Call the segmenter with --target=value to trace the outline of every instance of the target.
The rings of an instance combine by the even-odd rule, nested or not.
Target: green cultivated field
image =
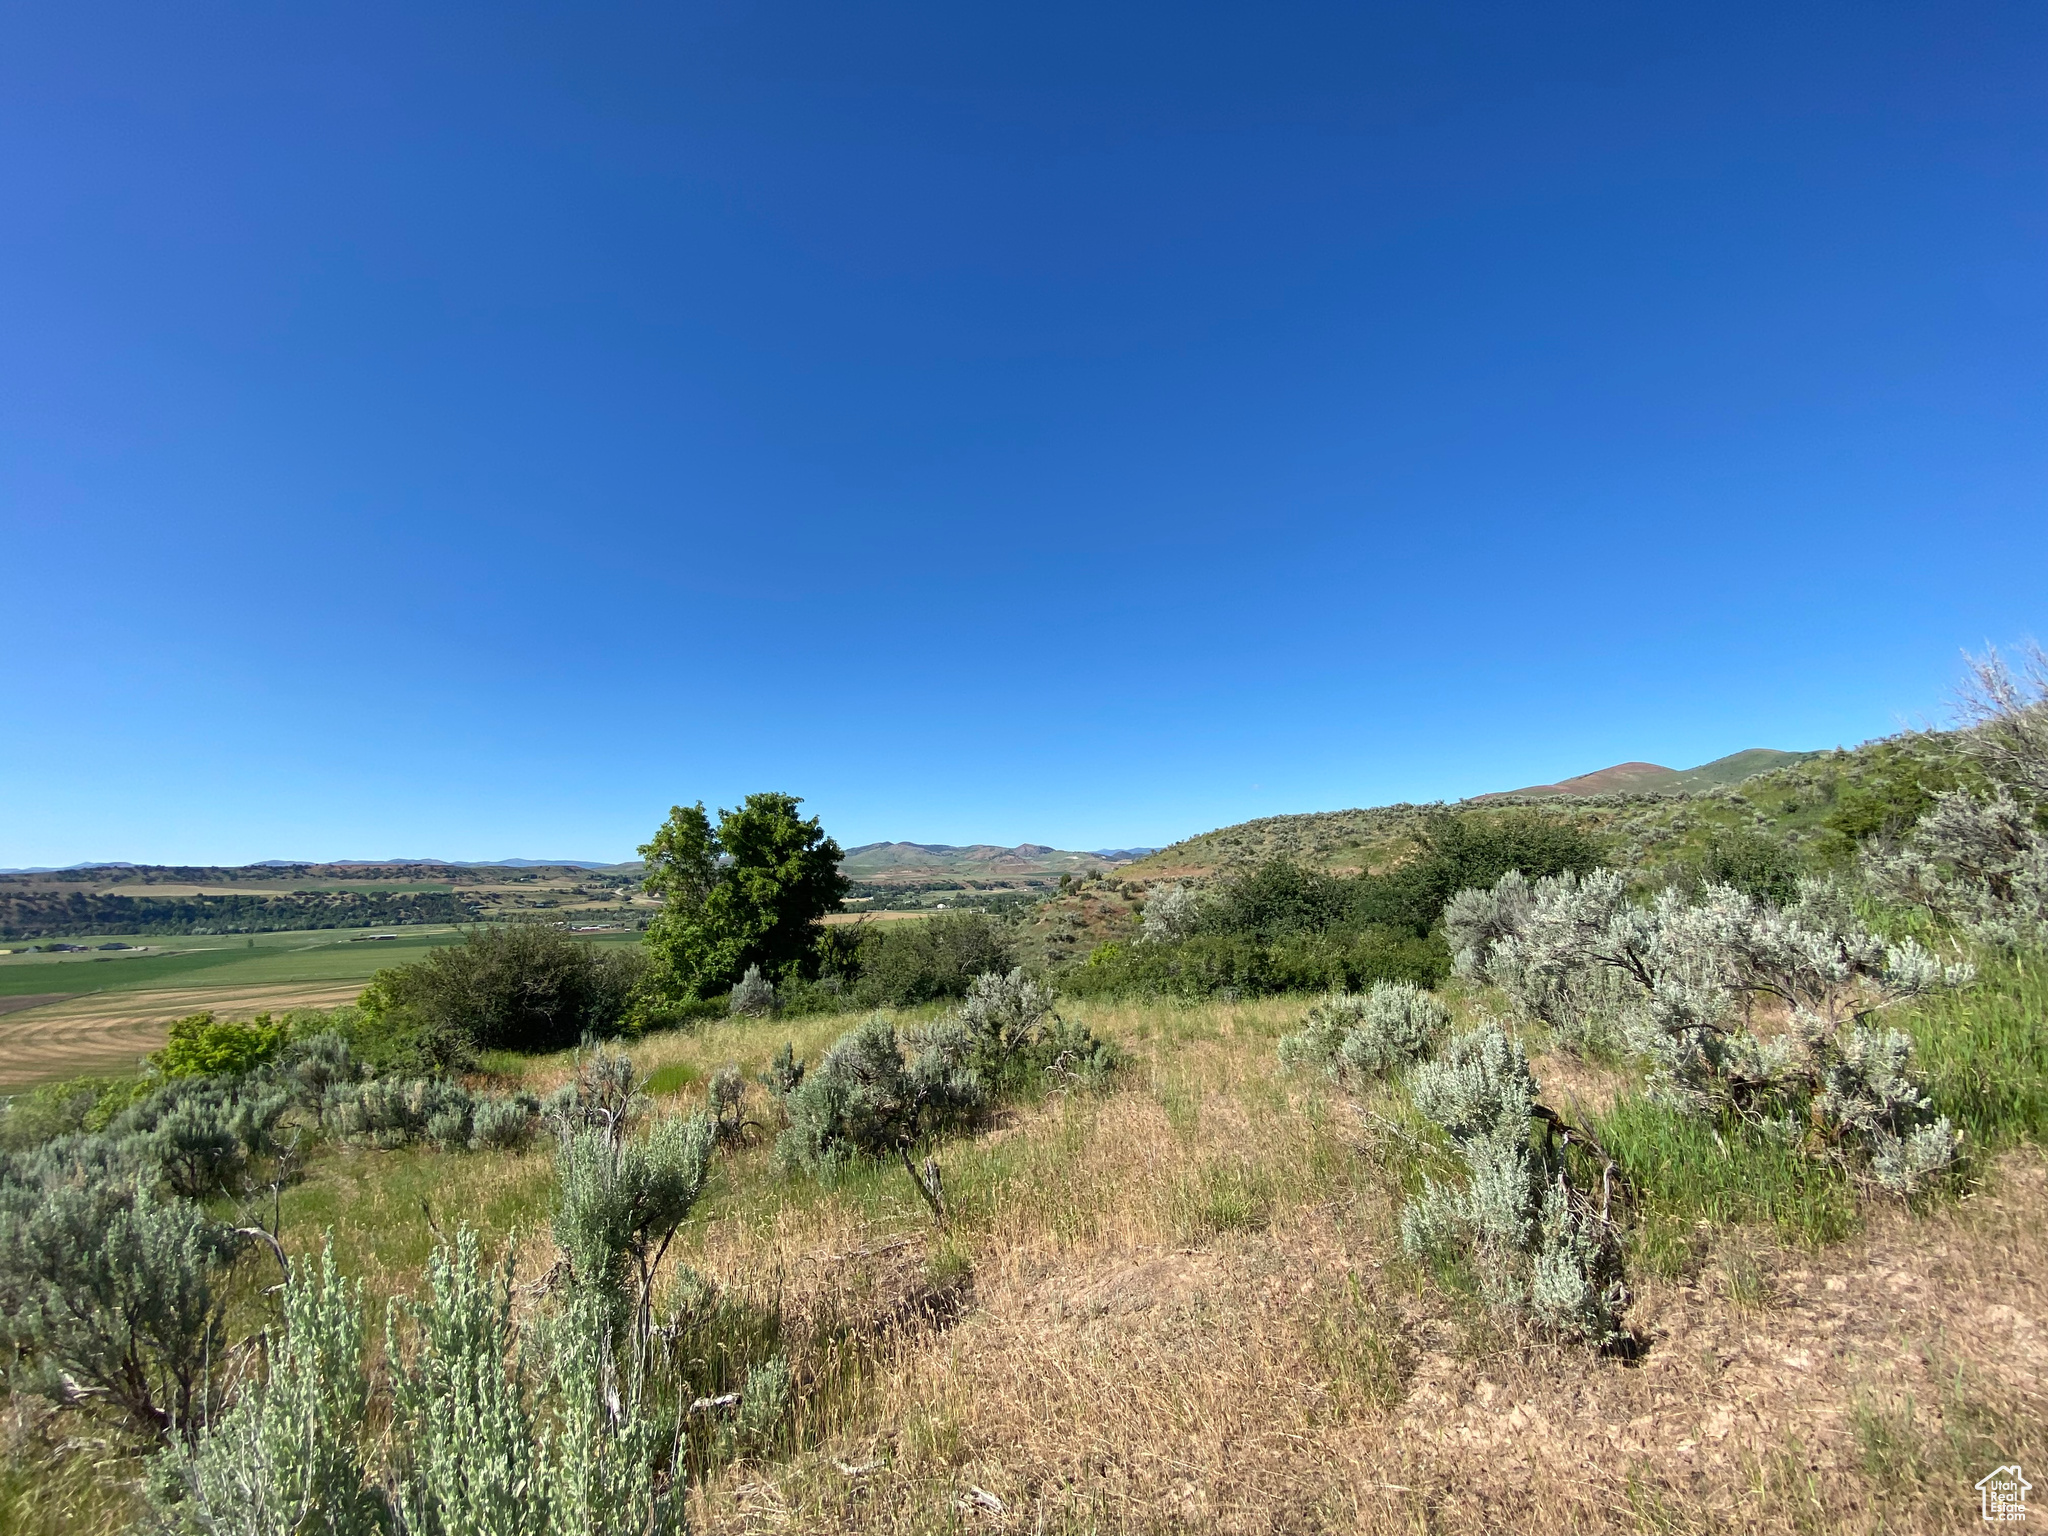
[[[354,934],[372,930],[328,930],[156,940],[148,953],[0,954],[0,998],[61,993],[77,994],[183,987],[235,987],[303,982],[367,980],[378,969],[419,958],[427,949],[459,941],[463,929],[450,926],[400,929],[395,940],[350,942]],[[615,935],[589,935],[593,942],[637,943],[639,934],[626,932]],[[76,941],[90,945],[109,941],[103,937]]]

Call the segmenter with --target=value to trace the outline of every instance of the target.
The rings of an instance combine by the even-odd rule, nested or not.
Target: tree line
[[[110,933],[149,935],[270,932],[359,927],[458,923],[475,919],[480,908],[449,893],[296,892],[285,895],[138,897],[115,894],[0,889],[0,938],[68,937]]]

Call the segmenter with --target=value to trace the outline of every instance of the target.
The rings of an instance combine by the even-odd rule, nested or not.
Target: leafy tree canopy
[[[667,821],[640,851],[648,866],[645,889],[663,898],[663,909],[645,937],[655,968],[650,982],[658,991],[676,1000],[708,998],[727,992],[753,965],[778,982],[814,973],[817,964],[814,925],[826,913],[837,909],[850,883],[839,871],[843,851],[814,818],[799,818],[800,798],[782,793],[756,793],[735,810],[720,809],[715,829],[702,804],[673,808]]]
[[[244,1074],[272,1059],[283,1045],[287,1032],[285,1024],[273,1023],[268,1014],[260,1015],[250,1024],[217,1021],[211,1011],[185,1017],[171,1024],[167,1044],[150,1058],[167,1078]]]

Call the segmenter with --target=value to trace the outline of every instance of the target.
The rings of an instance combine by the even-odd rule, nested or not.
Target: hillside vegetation
[[[187,1019],[145,1074],[62,1084],[11,1100],[0,1122],[0,1300],[10,1372],[0,1523],[15,1531],[1101,1531],[1954,1531],[1975,1518],[1975,1479],[2045,1452],[2042,1249],[2048,1244],[2048,677],[1986,664],[1970,729],[1819,756],[1701,795],[1379,810],[1253,823],[1080,882],[1022,926],[983,914],[825,930],[840,852],[789,795],[756,795],[732,812],[678,806],[647,850],[663,913],[641,956],[609,958],[554,930],[474,934],[385,972],[352,1008],[257,1020]]]
[[[929,881],[944,878],[1005,882],[1097,870],[1129,862],[1128,851],[1115,850],[1104,853],[1074,852],[1031,843],[1008,848],[991,845],[958,846],[894,842],[863,845],[848,849],[842,866],[846,874],[857,881],[884,883]]]

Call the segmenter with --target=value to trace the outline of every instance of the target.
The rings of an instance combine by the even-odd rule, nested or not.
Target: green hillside
[[[1116,870],[1116,879],[1135,885],[1166,879],[1201,881],[1282,858],[1330,871],[1381,868],[1406,858],[1427,819],[1453,811],[1493,816],[1527,805],[1580,826],[1605,840],[1616,863],[1651,870],[1696,856],[1716,836],[1744,829],[1789,845],[1816,859],[1841,858],[1873,817],[1900,814],[1896,803],[1914,802],[1919,777],[1953,772],[1952,738],[1934,734],[1880,740],[1848,751],[1802,752],[1750,749],[1659,780],[1627,775],[1623,792],[1542,795],[1526,790],[1449,805],[1397,805],[1260,818],[1191,837]]]
[[[1732,785],[1765,772],[1788,767],[1822,755],[1818,752],[1792,752],[1758,748],[1738,752],[1693,769],[1679,772],[1668,789],[1694,791],[1720,785]]]

